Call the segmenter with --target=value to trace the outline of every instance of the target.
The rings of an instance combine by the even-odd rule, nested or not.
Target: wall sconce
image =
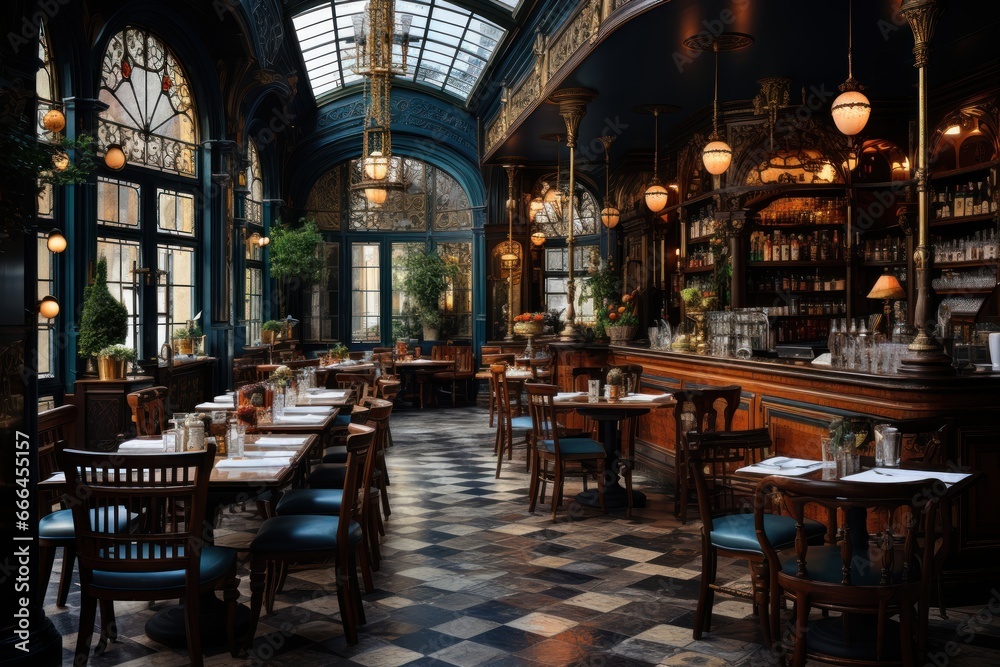
[[[106,148],[104,158],[105,165],[112,171],[121,171],[127,162],[125,153],[120,145],[116,144],[111,144]]]
[[[52,108],[43,116],[42,123],[43,127],[50,132],[57,133],[61,132],[66,127],[66,120],[64,115],[59,109]]]
[[[46,244],[49,251],[57,254],[66,250],[68,243],[66,239],[59,229],[54,229],[48,233]]]
[[[246,244],[252,244],[256,245],[262,249],[270,243],[270,238],[267,236],[263,236],[255,231],[246,238]]]
[[[50,295],[45,295],[39,302],[38,307],[38,311],[41,316],[50,319],[56,318],[60,311],[60,305],[56,298]]]
[[[531,244],[535,247],[540,247],[544,245],[547,239],[546,233],[540,231],[536,231],[530,236]]]

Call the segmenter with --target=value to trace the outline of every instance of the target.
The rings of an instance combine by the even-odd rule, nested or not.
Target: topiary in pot
[[[83,305],[78,343],[78,353],[81,357],[88,358],[95,356],[104,348],[111,345],[124,343],[127,335],[128,312],[125,306],[111,295],[107,287],[107,261],[101,256],[95,268],[94,282],[84,289]]]
[[[407,297],[411,300],[414,315],[425,330],[425,340],[430,336],[437,337],[430,330],[437,331],[441,326],[443,319],[440,306],[441,296],[447,288],[449,280],[455,280],[459,275],[459,268],[456,264],[446,261],[435,252],[426,252],[422,250],[408,253],[403,260],[404,274],[402,288]]]

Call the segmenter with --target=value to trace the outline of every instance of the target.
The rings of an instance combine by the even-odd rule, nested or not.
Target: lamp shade
[[[39,314],[43,317],[50,319],[54,318],[60,313],[60,307],[58,301],[52,295],[45,295],[39,303]]]
[[[43,117],[42,124],[45,129],[52,132],[60,132],[66,127],[66,120],[64,114],[57,109],[50,109]]]
[[[726,142],[719,140],[709,142],[704,148],[702,155],[704,165],[707,171],[713,175],[719,175],[725,172],[728,168],[731,162],[732,156],[732,149]]]
[[[381,180],[385,178],[388,172],[388,158],[384,157],[382,151],[373,151],[364,161],[364,171],[367,178],[373,180]]]
[[[661,184],[655,180],[646,190],[644,194],[644,200],[647,207],[652,213],[657,213],[666,207],[668,199],[668,190]]]
[[[892,300],[905,298],[906,294],[896,277],[885,271],[879,278],[867,296],[867,298],[872,299]]]
[[[544,232],[536,231],[531,236],[531,242],[533,246],[539,247],[545,244],[547,238]]]
[[[59,229],[54,229],[48,234],[46,242],[47,248],[50,252],[58,254],[66,250],[68,244],[66,239]]]
[[[387,191],[385,188],[372,187],[364,189],[365,198],[373,205],[380,206],[387,200]]]
[[[118,144],[113,144],[108,146],[105,152],[104,161],[106,166],[113,171],[119,171],[124,168],[126,161],[126,157],[122,148]]]
[[[602,223],[609,229],[613,228],[620,222],[620,211],[616,207],[609,203],[601,210],[600,214]]]
[[[858,134],[865,127],[871,112],[871,105],[867,97],[861,92],[857,90],[847,90],[839,95],[834,101],[831,107],[831,113],[837,129],[846,136],[852,136]]]
[[[501,255],[500,260],[501,268],[508,270],[515,269],[519,263],[519,258],[517,254],[507,252]]]

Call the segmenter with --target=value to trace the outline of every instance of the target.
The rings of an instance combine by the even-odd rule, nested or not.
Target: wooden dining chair
[[[126,398],[132,412],[132,420],[135,425],[137,436],[145,436],[160,435],[167,427],[169,414],[167,405],[168,397],[168,388],[163,386],[156,386],[129,393]]]
[[[675,431],[675,474],[674,487],[675,515],[679,517],[682,523],[686,523],[688,506],[691,502],[690,493],[692,487],[688,457],[687,439],[690,432],[701,433],[732,430],[733,419],[740,403],[742,389],[739,385],[717,388],[686,389],[673,392],[676,403],[674,411]],[[722,417],[721,426],[719,422],[720,412]]]
[[[457,401],[457,387],[459,382],[465,383],[466,395],[468,395],[468,384],[475,376],[474,362],[471,346],[465,345],[450,346],[450,357],[455,363],[453,368],[443,371],[435,372],[432,377],[432,385],[442,384],[450,385],[452,408],[456,407]]]
[[[939,504],[939,482],[931,480],[880,484],[839,480],[824,481],[794,477],[769,476],[759,483],[754,514],[756,533],[769,568],[771,633],[776,641],[781,609],[775,603],[780,593],[794,599],[795,613],[791,665],[801,667],[810,659],[836,664],[865,665],[923,665],[926,646],[930,584],[935,569]],[[780,498],[783,509],[796,524],[794,547],[782,549],[770,539],[759,497],[775,494]],[[806,534],[806,508],[847,517],[837,545],[812,545]],[[812,609],[824,610],[824,618],[810,618]]]
[[[503,363],[509,366],[513,366],[515,362],[515,355],[512,353],[489,353],[483,352],[481,356],[483,367],[488,369],[492,364],[499,363]],[[494,417],[496,413],[496,397],[491,384],[488,408],[489,406],[489,425],[492,429],[494,425]]]
[[[604,479],[606,452],[601,443],[586,437],[561,437],[554,402],[558,389],[555,385],[528,383],[524,386],[527,391],[535,445],[529,491],[529,511],[533,514],[540,491],[544,502],[544,485],[550,478],[553,483],[552,496],[552,521],[556,519],[557,511],[562,501],[564,480],[567,475],[586,477],[596,476],[600,506],[604,511]],[[548,468],[549,461],[554,465],[550,476]]]
[[[201,595],[222,589],[227,608],[229,651],[236,657],[234,626],[239,580],[236,575],[237,550],[205,543],[203,532],[209,480],[215,457],[215,444],[209,443],[204,451],[149,454],[104,453],[65,449],[61,455],[69,496],[75,499],[72,509],[76,535],[80,577],[81,603],[74,665],[86,665],[99,601],[101,609],[101,637],[97,652],[117,636],[113,602],[117,600],[144,600],[183,599],[189,657],[191,665],[202,666],[203,660],[199,616]],[[131,531],[106,530],[126,513],[143,517]]]
[[[715,592],[720,592],[752,600],[754,611],[759,617],[766,647],[772,645],[768,611],[770,605],[780,601],[769,599],[768,566],[757,537],[753,514],[748,511],[754,499],[755,484],[749,488],[732,476],[732,472],[743,465],[748,459],[758,460],[757,454],[771,450],[771,438],[767,428],[740,431],[695,433],[688,434],[688,461],[697,496],[701,527],[702,567],[699,594],[693,629],[693,639],[700,640],[704,632],[710,631]],[[719,556],[748,562],[752,590],[746,591],[715,583]],[[769,538],[776,548],[783,549],[794,545],[796,525],[792,517],[769,513],[764,515],[763,524]],[[813,543],[822,543],[827,526],[806,518],[805,537]]]
[[[249,546],[251,599],[251,618],[246,643],[248,647],[254,637],[265,598],[272,599],[278,587],[280,569],[291,563],[316,564],[334,563],[338,602],[346,642],[352,646],[359,642],[358,625],[366,623],[357,573],[359,557],[364,557],[365,541],[363,525],[356,519],[370,494],[364,486],[366,471],[374,469],[368,458],[374,438],[372,433],[350,436],[339,511],[336,516],[320,515],[283,515],[265,519]]]
[[[490,365],[491,381],[491,392],[496,395],[497,413],[497,428],[495,442],[495,453],[497,457],[497,464],[495,477],[499,479],[503,460],[505,453],[509,461],[513,459],[513,435],[515,431],[524,431],[526,447],[526,465],[530,466],[533,454],[531,443],[532,437],[532,423],[530,415],[514,417],[511,403],[510,386],[506,376],[507,365],[500,363]]]
[[[61,607],[65,606],[70,587],[76,554],[76,544],[71,511],[63,501],[64,493],[51,491],[39,487],[38,493],[39,559],[39,579],[43,590],[47,589],[53,568],[56,549],[63,548],[62,570],[56,604]],[[78,412],[76,405],[65,405],[38,414],[38,462],[40,479],[46,479],[60,470],[57,450],[74,446]]]

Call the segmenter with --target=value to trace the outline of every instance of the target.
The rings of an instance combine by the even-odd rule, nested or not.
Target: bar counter
[[[627,346],[614,346],[604,351],[594,348],[577,356],[591,356],[597,366],[605,360],[612,365],[637,364],[643,366],[643,388],[670,391],[690,387],[741,385],[743,401],[734,419],[734,429],[768,427],[778,455],[820,459],[819,442],[831,421],[838,417],[857,416],[892,419],[907,419],[946,416],[954,418],[957,430],[945,458],[949,466],[982,471],[982,479],[959,504],[956,519],[957,547],[945,575],[949,592],[953,586],[960,600],[965,597],[958,589],[976,591],[976,587],[1000,581],[1000,514],[994,510],[1000,497],[1000,373],[978,372],[942,378],[916,378],[903,375],[874,375],[820,366],[797,360],[722,358]],[[675,431],[673,412],[666,410],[644,416],[635,448],[640,463],[666,473],[673,470]],[[572,384],[567,371],[560,374],[559,385]]]

